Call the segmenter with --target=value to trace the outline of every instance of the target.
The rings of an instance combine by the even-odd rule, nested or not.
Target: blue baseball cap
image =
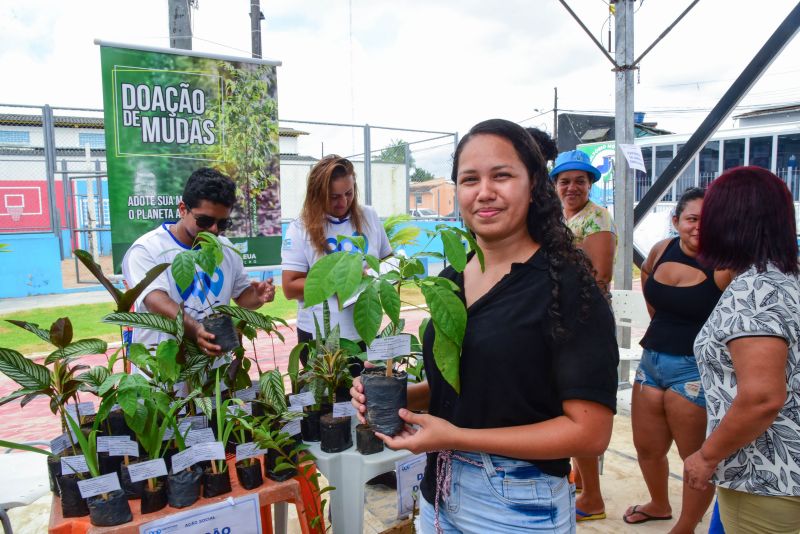
[[[601,178],[601,173],[595,166],[591,165],[588,155],[581,151],[577,150],[573,150],[560,153],[557,157],[554,163],[554,167],[550,172],[550,177],[554,179],[562,172],[573,170],[577,170],[584,171],[591,175],[593,184]]]

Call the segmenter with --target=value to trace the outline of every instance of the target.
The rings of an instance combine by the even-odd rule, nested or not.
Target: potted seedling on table
[[[424,252],[407,257],[398,255],[387,262],[365,254],[333,253],[321,259],[310,269],[306,281],[304,295],[306,306],[312,306],[336,295],[341,305],[357,294],[354,310],[354,325],[360,337],[371,345],[377,334],[385,314],[396,329],[400,325],[401,289],[406,286],[417,287],[424,297],[435,334],[433,349],[435,363],[444,378],[456,392],[460,392],[459,363],[467,316],[464,304],[458,294],[458,286],[448,279],[436,276],[426,276],[421,256],[437,257],[448,261],[456,271],[463,271],[468,260],[463,241],[474,251],[483,268],[483,256],[471,233],[456,227],[439,225],[435,232],[429,233],[430,243],[437,235],[443,243],[444,254]],[[378,431],[393,436],[403,428],[404,423],[397,413],[405,404],[405,373],[394,368],[394,356],[387,359],[383,377],[366,375],[362,379],[367,400],[367,419],[371,424],[379,423]],[[376,397],[382,397],[370,392],[371,386],[379,384],[383,391],[391,391],[385,395],[396,400],[394,405],[376,404]],[[371,268],[370,272],[364,272],[364,262]]]
[[[32,400],[40,396],[48,396],[50,411],[60,418],[64,439],[58,441],[68,443],[63,449],[69,449],[73,455],[78,453],[78,448],[66,420],[67,404],[74,401],[77,415],[80,419],[78,396],[82,383],[75,373],[89,367],[72,362],[84,355],[105,353],[107,349],[107,342],[97,339],[87,339],[72,341],[73,333],[71,321],[67,318],[59,318],[51,326],[49,330],[44,330],[34,323],[15,320],[9,322],[32,333],[41,339],[57,347],[47,356],[42,364],[30,360],[14,349],[8,348],[0,348],[0,371],[21,387],[0,400],[0,405],[19,399],[22,409]],[[58,458],[50,457],[48,462],[51,490],[58,494],[57,476],[61,473]]]

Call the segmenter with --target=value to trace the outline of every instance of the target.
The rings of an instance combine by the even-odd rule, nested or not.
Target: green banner
[[[236,182],[238,203],[232,212],[233,225],[224,233],[241,251],[246,267],[280,264],[281,219],[279,180],[279,153],[276,62],[196,54],[192,52],[137,48],[101,43],[109,201],[113,259],[116,273],[126,251],[138,237],[166,221],[176,221],[184,183],[193,171],[201,167],[213,167],[228,175]]]

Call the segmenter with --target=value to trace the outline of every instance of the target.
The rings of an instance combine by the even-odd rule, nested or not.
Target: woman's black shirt
[[[464,428],[492,428],[516,426],[541,422],[563,415],[562,402],[571,399],[594,401],[615,411],[616,403],[618,354],[613,317],[609,305],[595,285],[591,287],[592,296],[587,321],[578,322],[581,306],[577,268],[568,264],[561,272],[561,303],[562,323],[571,331],[567,340],[560,343],[553,342],[548,309],[553,295],[546,254],[541,249],[526,262],[513,264],[510,272],[469,308],[460,364],[461,395],[457,394],[443,378],[435,364],[432,352],[434,333],[430,323],[424,335],[423,350],[426,374],[431,394],[429,413]],[[427,501],[433,502],[435,493],[435,475],[436,453],[429,453],[425,476],[420,487]],[[548,475],[565,476],[569,473],[569,459],[554,460],[529,459]],[[464,275],[448,268],[439,275],[457,283],[463,300]]]

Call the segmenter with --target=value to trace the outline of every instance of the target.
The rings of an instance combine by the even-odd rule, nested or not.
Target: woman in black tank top
[[[674,439],[682,459],[699,449],[705,437],[706,423],[705,401],[693,352],[694,340],[731,279],[729,272],[706,270],[696,260],[699,241],[699,223],[704,191],[697,188],[689,188],[678,202],[673,222],[679,237],[664,240],[654,246],[642,267],[642,287],[651,317],[651,323],[641,342],[644,352],[636,375],[632,401],[632,418],[633,436],[640,467],[651,497],[650,502],[629,507],[622,519],[629,524],[672,518],[667,479],[669,471],[667,455]],[[693,490],[684,483],[681,516],[670,532],[677,533],[692,533],[713,499],[714,490]]]

